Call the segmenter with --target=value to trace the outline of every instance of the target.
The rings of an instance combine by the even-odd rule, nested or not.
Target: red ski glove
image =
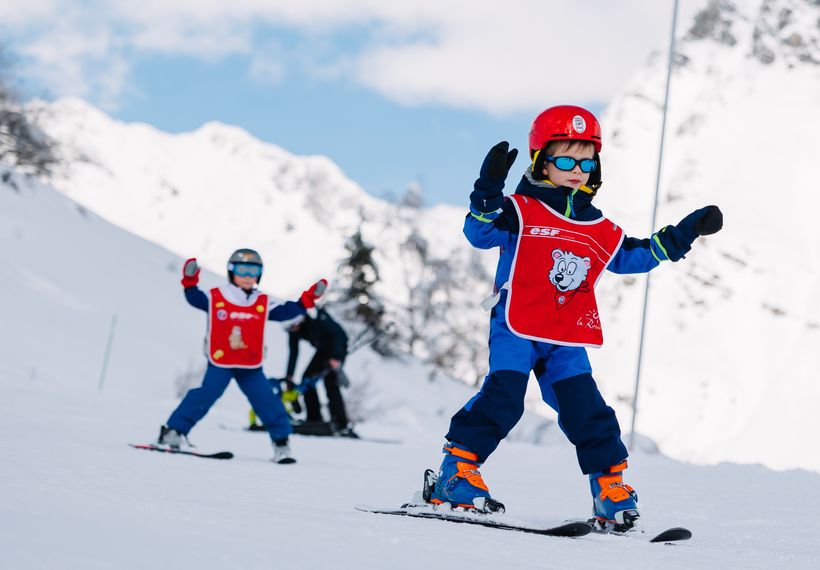
[[[326,279],[321,279],[309,288],[308,290],[304,291],[300,297],[300,301],[307,311],[311,318],[315,318],[316,314],[315,305],[317,300],[319,300],[325,292],[327,288],[328,282]]]
[[[198,285],[199,279],[200,268],[197,263],[196,258],[192,258],[185,261],[183,268],[183,276],[181,283],[184,288],[194,287]]]

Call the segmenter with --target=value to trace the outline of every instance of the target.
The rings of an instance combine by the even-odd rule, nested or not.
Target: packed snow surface
[[[232,450],[237,457],[226,462],[130,449],[125,442],[147,442],[176,401],[103,394],[76,388],[76,382],[34,380],[19,377],[1,378],[4,395],[0,405],[0,429],[4,436],[4,458],[0,468],[0,567],[18,570],[41,568],[96,569],[194,568],[199,569],[362,568],[600,568],[614,563],[633,568],[784,568],[804,569],[817,567],[819,524],[817,516],[819,475],[803,471],[775,472],[759,466],[722,465],[705,467],[682,464],[658,455],[634,454],[626,478],[639,491],[645,529],[656,530],[681,525],[694,532],[692,541],[668,547],[631,537],[589,536],[578,539],[549,538],[448,523],[361,513],[352,508],[358,503],[392,508],[409,499],[421,484],[423,468],[437,466],[447,418],[443,415],[420,430],[406,430],[386,422],[366,422],[359,427],[363,435],[403,438],[400,446],[329,438],[293,437],[292,446],[299,463],[288,467],[274,464],[267,434],[240,431],[247,410],[235,387],[192,433],[192,440],[204,450]],[[509,516],[534,524],[548,525],[589,514],[590,499],[585,478],[579,473],[572,448],[566,442],[540,446],[505,442],[482,470],[494,494],[507,505]],[[461,402],[453,398],[446,405],[453,411]]]

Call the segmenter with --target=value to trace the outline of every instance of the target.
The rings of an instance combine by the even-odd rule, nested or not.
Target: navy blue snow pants
[[[627,459],[628,453],[620,438],[620,429],[614,410],[605,403],[591,374],[591,367],[584,348],[563,346],[527,340],[512,334],[504,319],[503,303],[493,310],[490,333],[490,370],[478,394],[453,416],[446,439],[460,444],[478,455],[479,462],[484,462],[520,419],[524,411],[524,398],[531,369],[535,373],[544,401],[558,412],[558,423],[564,433],[575,446],[580,467],[584,474],[602,471]]]
[[[223,368],[215,366],[209,362],[201,387],[189,390],[186,395],[168,419],[167,426],[185,435],[203,418],[215,402],[221,397],[233,377],[237,383],[274,441],[285,439],[293,432],[289,417],[279,397],[274,394],[270,384],[261,367],[252,369],[232,368]]]

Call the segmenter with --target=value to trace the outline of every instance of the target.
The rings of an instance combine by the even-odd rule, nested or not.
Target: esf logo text
[[[529,231],[530,235],[539,236],[554,236],[558,235],[560,231],[559,229],[543,227],[534,227]]]

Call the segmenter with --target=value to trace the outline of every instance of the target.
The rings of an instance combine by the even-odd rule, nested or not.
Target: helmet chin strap
[[[532,156],[532,164],[531,168],[533,179],[540,181],[548,181],[548,177],[543,172],[545,161],[539,160],[542,150],[540,149],[534,152]]]

